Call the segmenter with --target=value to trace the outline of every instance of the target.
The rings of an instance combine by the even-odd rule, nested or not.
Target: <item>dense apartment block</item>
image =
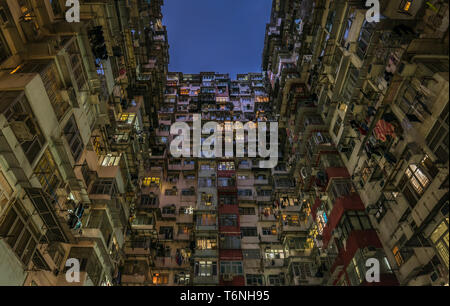
[[[380,22],[368,22],[364,1],[273,1],[271,22],[267,25],[262,67],[266,72],[274,108],[280,116],[279,122],[285,133],[285,143],[279,143],[289,154],[285,159],[289,173],[295,178],[296,197],[301,207],[300,224],[305,226],[305,237],[299,232],[293,237],[300,238],[302,252],[287,258],[287,280],[290,284],[315,283],[334,285],[352,285],[367,284],[365,261],[370,258],[377,258],[381,265],[380,285],[448,285],[449,258],[448,243],[448,3],[441,1],[380,1],[381,13]]]
[[[261,72],[231,75],[215,72],[185,73],[168,71],[169,53],[168,35],[161,12],[162,0],[81,1],[80,23],[67,23],[65,1],[34,0],[0,1],[0,285],[47,286],[113,285],[118,286],[271,286],[448,285],[449,273],[448,165],[449,98],[448,1],[380,0],[380,22],[368,22],[365,1],[333,0],[273,0],[270,20],[266,27]],[[196,115],[200,115],[202,122],[213,121],[234,137],[215,139],[225,148],[243,140],[245,156],[173,156],[169,146],[177,135],[171,129],[174,123],[185,123],[193,133]],[[260,157],[249,157],[249,133],[239,134],[233,130],[233,123],[278,123],[278,164],[272,168],[260,168]],[[72,259],[80,263],[80,280],[69,279]],[[375,282],[366,276],[372,271],[369,263],[379,263]],[[203,130],[198,140],[203,144],[210,135]],[[191,137],[189,149],[192,153],[196,140]]]
[[[1,199],[0,214],[0,285],[110,285],[119,283],[127,258],[125,253],[130,221],[136,201],[137,181],[142,171],[144,158],[150,154],[149,139],[153,138],[155,124],[148,115],[162,98],[168,59],[165,29],[161,24],[160,1],[80,1],[80,23],[68,23],[65,18],[65,1],[0,1],[0,103],[1,107],[0,154]],[[66,277],[66,260],[73,258],[78,259],[81,279],[70,283]]]

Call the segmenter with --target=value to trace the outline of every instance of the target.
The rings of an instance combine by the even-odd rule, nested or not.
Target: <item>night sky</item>
[[[165,0],[163,8],[163,24],[167,26],[170,49],[170,58],[169,71],[188,73],[198,73],[202,71],[213,71],[219,73],[229,73],[233,79],[237,73],[257,72],[261,71],[262,52],[264,44],[265,28],[270,19],[272,0]]]

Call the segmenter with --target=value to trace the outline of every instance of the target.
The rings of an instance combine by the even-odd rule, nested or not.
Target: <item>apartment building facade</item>
[[[279,123],[285,130],[286,144],[282,145],[291,155],[286,159],[290,173],[296,178],[300,201],[308,214],[306,244],[313,246],[312,259],[318,275],[323,276],[322,284],[339,285],[369,284],[365,278],[367,259],[377,258],[381,268],[380,284],[423,285],[448,285],[448,144],[448,121],[444,123],[448,115],[448,4],[437,1],[380,1],[381,13],[380,22],[369,22],[366,17],[367,9],[362,1],[273,1],[271,23],[267,26],[263,63],[272,91],[273,103],[280,115]],[[306,271],[300,277],[314,283]],[[292,284],[298,284],[295,277],[289,279]],[[286,272],[297,277],[296,270]]]
[[[308,0],[274,0],[262,56],[262,73],[238,74],[234,80],[229,74],[168,72],[168,38],[161,11],[162,1],[81,1],[81,23],[69,23],[64,20],[65,1],[0,1],[0,285],[242,286],[377,285],[448,285],[448,4],[441,1],[380,1],[381,22],[368,22],[364,1]],[[203,122],[216,121],[225,132],[232,131],[233,139],[219,138],[223,148],[244,141],[244,156],[173,156],[169,146],[177,135],[170,130],[174,123],[184,123],[193,135],[194,118],[199,113]],[[278,164],[272,169],[259,168],[259,157],[249,157],[249,136],[233,132],[233,122],[278,122]],[[68,259],[80,261],[80,281],[71,282],[66,277]],[[379,278],[374,283],[366,276],[375,260],[379,267]],[[211,135],[202,131],[200,145]],[[195,139],[190,140],[189,152],[193,152]]]
[[[125,242],[137,188],[136,182],[142,164],[143,154],[148,154],[148,140],[151,136],[151,124],[146,108],[153,101],[136,90],[137,82],[160,91],[165,85],[156,83],[166,72],[167,45],[159,37],[164,30],[161,26],[160,2],[136,1],[80,1],[80,23],[67,23],[65,17],[65,1],[1,1],[0,6],[1,16],[0,99],[2,107],[1,150],[2,205],[0,211],[1,236],[0,285],[111,285],[120,283],[122,269],[126,261]],[[66,266],[67,259],[78,259],[80,274],[79,280],[66,279],[66,272],[72,266]],[[146,27],[147,35],[140,35],[145,20],[153,22],[153,29]],[[158,39],[159,48],[150,43]]]

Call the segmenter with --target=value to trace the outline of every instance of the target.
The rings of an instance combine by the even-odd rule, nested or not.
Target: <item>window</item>
[[[29,163],[32,164],[39,154],[46,141],[44,136],[34,116],[24,92],[14,91],[8,91],[4,92],[0,92],[0,99],[1,103],[4,108],[3,114],[10,124],[13,131]]]
[[[289,249],[299,250],[302,249],[306,248],[306,238],[302,237],[303,238],[291,238],[286,241],[288,241],[288,245]]]
[[[350,66],[345,84],[343,88],[342,96],[342,100],[347,104],[349,104],[353,95],[354,90],[356,86],[359,76],[359,70],[352,64],[350,64]]]
[[[284,253],[284,251],[279,249],[266,249],[265,252],[265,258],[268,259],[281,259],[285,258]]]
[[[95,286],[99,285],[101,277],[103,270],[102,266],[96,253],[92,247],[72,247],[69,254],[68,258],[76,258],[80,260],[80,271],[86,271]],[[64,268],[68,269],[69,267]]]
[[[312,277],[311,267],[311,263],[303,262],[294,262],[292,265],[292,269],[295,276],[300,278],[301,279],[305,280],[308,277]]]
[[[177,214],[176,213],[176,206],[172,205],[168,205],[170,206],[166,206],[162,208],[162,214],[173,215]]]
[[[194,196],[195,194],[195,189],[192,187],[188,189],[183,189],[182,192],[182,196]]]
[[[96,180],[93,184],[91,189],[90,194],[104,194],[108,195],[113,196],[118,192],[117,189],[115,182],[115,179],[111,178],[101,178]]]
[[[165,240],[166,239],[173,239],[173,227],[167,226],[161,226],[159,232],[159,234],[163,236]]]
[[[361,29],[360,35],[358,41],[357,55],[361,58],[360,59],[364,60],[367,54],[368,48],[373,35],[375,31],[375,25],[372,23],[365,20],[363,25]]]
[[[223,249],[240,249],[241,247],[241,240],[240,236],[222,236],[221,239],[220,248]]]
[[[352,231],[359,230],[368,230],[372,229],[372,228],[369,217],[366,215],[365,211],[347,211],[343,216],[340,223],[343,231],[343,237],[348,238],[348,237]]]
[[[351,285],[356,286],[361,284],[365,277],[365,269],[360,267],[360,261],[356,259],[356,258],[359,253],[356,253],[355,257],[351,260],[347,268],[347,274],[349,278]]]
[[[274,286],[279,286],[283,284],[284,282],[284,280],[282,276],[278,275],[269,275],[268,277],[269,285]]]
[[[201,237],[196,239],[196,248],[199,250],[204,250],[217,249],[217,239],[213,237],[214,238],[206,237]]]
[[[207,277],[212,276],[216,276],[217,274],[217,262],[209,261],[197,261],[199,262],[195,262],[194,268],[194,272],[196,276]]]
[[[246,285],[249,286],[261,286],[264,284],[263,279],[263,275],[255,274],[246,274]]]
[[[79,130],[76,123],[74,115],[72,115],[64,128],[64,133],[74,159],[76,163],[77,162],[82,153],[84,146]]]
[[[201,196],[201,201],[202,205],[209,206],[213,205],[212,204],[213,199],[213,195],[212,194],[202,193]]]
[[[221,171],[226,171],[235,170],[235,167],[234,162],[220,162],[218,166],[218,170]]]
[[[243,273],[243,269],[242,262],[241,262],[221,261],[220,266],[220,272],[223,276],[223,274],[242,275]]]
[[[241,227],[241,233],[243,237],[254,237],[258,236],[257,229],[256,227]]]
[[[353,11],[350,12],[350,10],[354,10],[353,9],[349,7],[346,14],[347,17],[345,30],[340,32],[342,33],[339,35],[341,36],[339,41],[340,41],[342,47],[345,47],[345,44],[348,38],[350,31],[351,28],[355,18],[355,12]]]
[[[224,215],[220,215],[220,226],[227,226],[236,227],[237,225],[237,215],[233,214],[222,214]]]
[[[183,225],[181,224],[179,225],[178,226],[178,234],[185,235],[191,234],[190,233],[192,229],[192,226],[190,225],[185,225],[187,224]]]
[[[178,193],[177,189],[174,185],[174,187],[170,189],[166,189],[165,191],[165,195],[168,196],[176,196]]]
[[[253,193],[251,189],[239,189],[238,192],[238,196],[245,197],[245,196],[249,197],[247,196],[252,196]]]
[[[215,183],[216,183],[214,178],[199,178],[198,181],[198,186],[201,187],[215,187]]]
[[[392,250],[394,257],[398,266],[399,267],[403,265],[404,261],[402,256],[400,252],[400,250],[398,246],[395,246]]]
[[[62,182],[62,179],[57,168],[54,160],[49,150],[47,148],[46,150],[35,168],[34,173],[38,179],[44,191],[53,196],[56,194],[56,189],[59,188]]]
[[[333,130],[334,135],[337,137],[340,130],[342,124],[342,120],[340,116],[338,114]]]
[[[58,120],[61,120],[63,116],[69,108],[70,104],[63,99],[59,94],[60,86],[59,76],[54,63],[46,67],[42,69],[40,74],[50,101],[55,112],[55,114]],[[35,65],[32,61],[30,64]]]
[[[113,229],[110,223],[106,210],[102,209],[97,209],[91,211],[88,222],[86,226],[86,228],[95,229],[99,229],[103,236],[107,247],[108,246],[109,246],[113,231]]]
[[[404,176],[399,184],[399,188],[402,190],[403,194],[408,201],[413,208],[417,202],[423,194],[429,185],[430,184],[430,180],[421,167],[415,164],[411,164],[406,170]]]
[[[30,221],[31,216],[26,212],[20,202],[16,201],[11,207],[8,212],[5,213],[3,221],[0,225],[0,237],[8,244],[24,265],[28,265],[35,252],[40,236],[37,230]]]
[[[243,250],[242,251],[244,260],[245,259],[260,259],[261,257],[261,253],[260,249],[245,249]]]
[[[257,191],[258,196],[263,197],[268,197],[272,195],[272,190],[266,189],[262,189]]]
[[[271,235],[277,235],[277,230],[275,226],[273,227],[263,227],[262,230],[262,234],[266,236]]]
[[[145,186],[158,185],[160,184],[160,178],[158,177],[144,177],[142,181],[142,185]]]
[[[299,219],[299,215],[290,215],[284,214],[283,213],[282,218],[283,225],[288,226],[299,226],[300,224]]]
[[[233,179],[231,178],[220,177],[219,179],[218,177],[218,187],[231,187],[235,185],[235,183]]]
[[[4,207],[8,204],[10,197],[13,193],[13,189],[4,175],[3,171],[0,170],[0,212],[3,211]]]
[[[220,204],[223,205],[236,205],[237,203],[237,198],[234,196],[221,195],[219,198]]]
[[[153,217],[148,215],[136,215],[136,218],[133,219],[132,224],[133,225],[137,226],[142,225],[150,225],[154,224],[153,219]]]
[[[169,280],[169,274],[153,273],[152,278],[152,283],[155,285],[164,285],[168,284]]]
[[[403,96],[397,100],[399,105],[400,109],[406,114],[414,115],[422,121],[425,119],[424,116],[431,107],[427,98],[420,93],[410,82],[409,84],[404,87]]]
[[[197,216],[197,225],[200,226],[212,226],[216,225],[216,216],[212,214],[202,213]]]
[[[184,285],[186,286],[190,284],[190,274],[186,274],[182,272],[180,273],[175,275],[174,278],[174,282],[179,285]]]
[[[254,215],[256,214],[255,209],[254,207],[239,207],[239,214],[242,215]]]
[[[70,56],[71,65],[73,73],[75,77],[76,84],[79,90],[83,90],[85,86],[87,83],[86,79],[86,74],[83,66],[81,54],[77,44],[77,40],[74,40],[72,44],[68,46],[67,50]]]
[[[375,218],[379,224],[387,212],[387,207],[386,203],[388,200],[386,199],[384,193],[380,198],[375,205],[376,205],[376,209],[377,209],[375,213]]]
[[[449,151],[449,105],[448,102],[444,109],[440,115],[437,119],[436,122],[426,138],[426,143],[436,156],[440,163],[444,163],[448,161]]]
[[[8,58],[11,54],[7,43],[5,39],[4,38],[2,31],[0,31],[0,63],[1,63]],[[2,18],[3,20],[6,19],[6,18],[4,10],[2,10],[0,11],[2,14]],[[4,15],[5,17],[3,17]]]
[[[333,203],[339,198],[351,194],[353,191],[353,186],[351,181],[349,180],[345,180],[333,179],[330,188],[330,197]]]
[[[439,256],[444,263],[448,270],[449,266],[449,220],[448,215],[436,228],[431,234],[430,239],[434,245],[436,249]],[[447,203],[446,205],[448,205],[448,201]]]

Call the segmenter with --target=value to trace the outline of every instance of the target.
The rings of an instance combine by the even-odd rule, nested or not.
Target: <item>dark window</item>
[[[80,133],[75,120],[75,117],[72,115],[64,128],[64,134],[68,143],[73,157],[75,161],[76,162],[77,162],[82,153],[84,146]]]
[[[233,214],[224,214],[220,216],[220,226],[233,226],[233,227],[237,226],[237,215]]]
[[[256,237],[258,235],[256,227],[241,227],[241,233],[243,237]]]
[[[443,111],[437,119],[436,122],[428,135],[426,139],[427,144],[436,156],[438,160],[442,163],[448,162],[449,150],[449,105],[448,102]]]

